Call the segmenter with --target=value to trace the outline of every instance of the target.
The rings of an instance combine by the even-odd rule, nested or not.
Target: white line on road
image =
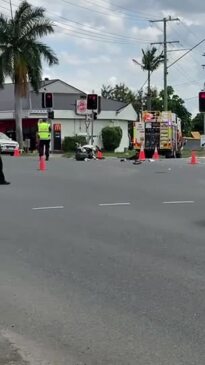
[[[57,209],[62,209],[65,207],[63,206],[51,206],[49,207],[40,207],[32,208],[32,210],[42,210]]]
[[[193,204],[196,202],[192,201],[167,201],[163,202],[163,204]]]
[[[128,206],[132,203],[128,202],[126,203],[108,203],[100,204],[98,205],[102,207],[105,206]]]

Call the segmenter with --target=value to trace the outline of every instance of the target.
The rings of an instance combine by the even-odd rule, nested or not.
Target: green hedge
[[[75,151],[77,143],[78,144],[85,145],[86,143],[86,137],[82,136],[76,136],[72,137],[65,137],[62,144],[62,148],[64,152]]]
[[[117,148],[119,147],[122,137],[122,129],[119,127],[106,127],[102,129],[102,138],[104,149],[107,151],[113,151]]]

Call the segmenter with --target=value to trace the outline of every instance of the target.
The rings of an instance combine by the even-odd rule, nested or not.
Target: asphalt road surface
[[[9,186],[0,186],[0,364],[65,365],[205,365],[205,162],[192,167],[186,160],[147,162],[135,167],[132,162],[121,162],[116,159],[82,162],[61,158],[52,158],[47,165],[47,171],[39,172],[37,158],[20,158],[4,157],[5,176],[13,183]]]

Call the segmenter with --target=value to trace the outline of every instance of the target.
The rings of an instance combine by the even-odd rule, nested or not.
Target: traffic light
[[[45,107],[48,108],[52,108],[53,106],[53,94],[51,93],[46,93],[45,96]]]
[[[54,111],[49,111],[48,114],[48,119],[54,119]]]
[[[199,111],[205,113],[205,91],[201,91],[200,93],[199,91]]]
[[[98,116],[97,112],[93,112],[93,120],[97,120],[97,114]]]
[[[96,110],[98,107],[98,95],[96,94],[88,94],[87,97],[87,109],[90,110]]]

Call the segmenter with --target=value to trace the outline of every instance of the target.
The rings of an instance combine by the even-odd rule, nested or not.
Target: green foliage
[[[73,153],[76,149],[77,144],[84,145],[86,144],[86,138],[83,136],[75,136],[73,137],[65,137],[62,144],[62,149],[64,152],[68,152],[73,151]]]
[[[58,63],[58,59],[52,50],[38,39],[54,32],[53,23],[44,16],[45,9],[38,7],[35,8],[26,1],[22,1],[15,13],[13,19],[8,19],[2,13],[0,16],[0,84],[2,87],[6,76],[10,76],[14,83],[18,85],[21,96],[25,96],[27,91],[26,89],[28,80],[30,81],[33,88],[37,92],[40,86],[40,82],[42,78],[42,58],[44,58],[50,66]]]
[[[0,87],[2,88],[6,78],[9,76],[14,83],[15,95],[15,105],[16,131],[17,139],[21,148],[23,144],[22,121],[22,105],[19,99],[28,95],[28,80],[36,93],[41,86],[42,74],[42,62],[43,60],[47,62],[49,66],[58,64],[58,60],[52,49],[39,40],[49,34],[54,32],[54,27],[52,22],[44,15],[46,9],[39,7],[34,7],[26,1],[22,1],[14,14],[13,18],[8,18],[2,14],[0,14]]]
[[[129,88],[122,83],[122,85],[120,82],[119,86],[117,83],[112,89],[111,85],[103,85],[101,91],[102,96],[105,98],[119,101],[127,103],[131,103],[135,101],[136,95],[136,94],[132,92]]]
[[[113,87],[110,86],[112,85],[103,85],[101,89],[101,94],[104,98],[109,99],[115,100],[123,102],[127,104],[132,104],[136,111],[140,111],[141,109],[141,103],[142,93],[140,92],[135,93],[124,84],[119,83],[121,84],[117,84]]]
[[[148,71],[152,72],[156,70],[164,60],[163,52],[162,51],[159,55],[155,54],[157,53],[157,48],[155,47],[150,47],[152,48],[148,48],[145,52],[142,48],[142,69]]]
[[[202,135],[204,132],[204,115],[202,113],[198,113],[192,121],[192,129],[193,131],[197,131],[201,133]]]
[[[113,151],[117,148],[119,147],[122,137],[122,129],[119,127],[110,127],[108,126],[102,129],[102,138],[104,149],[107,151]]]
[[[191,132],[192,128],[191,113],[189,113],[184,104],[185,104],[184,100],[174,93],[174,90],[172,86],[168,86],[167,90],[168,98],[168,110],[172,111],[172,112],[177,114],[177,116],[181,119],[182,123],[182,128],[183,134],[189,136]],[[159,95],[152,99],[152,109],[154,110],[163,111],[164,99],[164,91],[162,90],[159,94]]]

